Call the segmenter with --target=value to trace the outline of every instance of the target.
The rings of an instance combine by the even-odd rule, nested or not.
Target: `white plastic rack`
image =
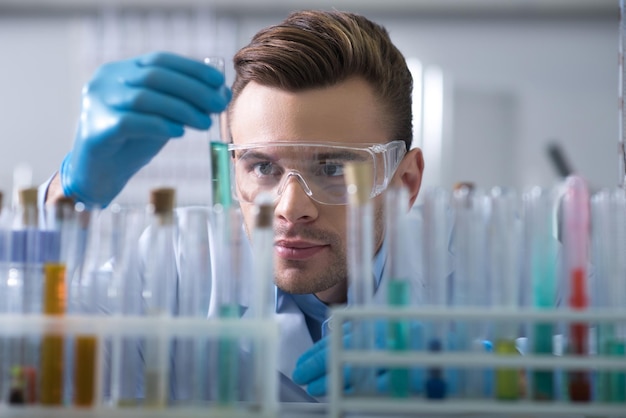
[[[40,405],[0,405],[1,418],[131,418],[184,418],[205,417],[228,418],[235,417],[274,418],[279,414],[278,395],[277,354],[278,328],[273,320],[240,319],[170,318],[131,316],[90,316],[0,315],[0,338],[57,335],[68,337],[83,335],[96,336],[98,340],[98,353],[104,353],[105,340],[114,345],[124,337],[153,338],[166,350],[173,338],[230,338],[252,342],[256,346],[262,347],[262,352],[275,354],[265,356],[253,373],[256,377],[263,376],[262,384],[255,385],[256,394],[254,402],[239,402],[224,406],[217,403],[166,406],[158,408],[138,405],[129,407],[111,405],[102,398],[105,362],[104,356],[99,355],[96,370],[96,395],[93,407],[83,408],[72,406],[61,406],[47,407]],[[166,371],[169,366],[169,357],[163,366]]]
[[[442,367],[464,369],[493,369],[504,368],[519,370],[538,370],[562,373],[573,370],[594,372],[611,371],[626,374],[626,356],[611,356],[594,353],[588,356],[527,354],[518,356],[504,355],[483,351],[394,351],[378,348],[374,350],[357,350],[344,347],[344,323],[356,320],[407,321],[421,324],[450,321],[527,324],[546,323],[563,326],[582,323],[588,325],[592,331],[599,324],[626,324],[626,310],[614,311],[589,310],[585,311],[559,310],[549,310],[457,309],[368,307],[360,308],[337,309],[333,311],[333,329],[329,365],[329,418],[337,418],[345,416],[462,416],[483,417],[487,416],[508,417],[626,417],[626,402],[573,402],[568,400],[536,401],[530,398],[529,378],[526,383],[527,393],[518,400],[500,400],[493,398],[464,398],[428,399],[419,394],[412,394],[406,397],[394,397],[384,394],[370,396],[345,393],[344,386],[344,374],[339,372],[347,365],[370,365],[374,367],[411,367],[415,368]]]

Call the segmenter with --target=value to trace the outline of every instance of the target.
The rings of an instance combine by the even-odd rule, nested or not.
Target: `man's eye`
[[[324,176],[331,177],[336,177],[344,175],[344,165],[341,163],[333,163],[327,162],[321,164],[319,168],[319,174]]]
[[[254,164],[252,168],[254,173],[255,174],[260,177],[280,175],[279,167],[270,162],[259,162]]]

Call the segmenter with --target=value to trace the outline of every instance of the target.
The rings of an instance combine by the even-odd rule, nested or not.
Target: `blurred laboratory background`
[[[553,185],[567,169],[585,176],[593,189],[618,185],[618,100],[619,0],[295,0],[0,0],[0,132],[2,136],[0,159],[0,190],[11,190],[16,172],[19,181],[40,184],[55,172],[72,143],[79,112],[81,88],[101,63],[155,50],[168,50],[200,58],[217,54],[225,57],[227,78],[232,82],[232,56],[260,28],[280,22],[291,10],[307,8],[339,9],[358,12],[386,26],[393,40],[407,58],[414,75],[414,144],[422,148],[426,158],[425,186],[438,185],[448,188],[458,182],[471,182],[486,188],[498,185],[521,189],[534,185]],[[148,186],[181,181],[179,203],[203,203],[208,195],[208,151],[205,133],[189,132],[182,141],[175,141],[134,179],[118,199],[132,202],[136,196],[143,198]]]

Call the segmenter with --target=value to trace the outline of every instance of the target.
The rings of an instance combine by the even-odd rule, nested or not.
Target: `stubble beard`
[[[276,227],[274,232],[278,236],[297,236],[306,239],[328,243],[329,249],[325,252],[330,256],[323,260],[307,260],[303,261],[293,260],[275,259],[275,283],[278,288],[288,293],[295,294],[312,294],[324,291],[348,280],[347,259],[346,246],[338,234],[317,230],[302,228],[296,232],[292,229]],[[384,209],[380,206],[376,206],[374,217],[374,232],[375,252],[382,243],[384,231]]]

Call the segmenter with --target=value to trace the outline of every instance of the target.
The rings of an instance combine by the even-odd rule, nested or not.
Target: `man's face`
[[[236,145],[256,143],[271,143],[275,141],[306,142],[338,142],[346,144],[385,143],[391,139],[385,127],[382,112],[371,88],[364,80],[354,78],[331,87],[294,93],[253,83],[247,84],[233,105],[231,116],[231,134]],[[324,302],[337,303],[345,301],[347,271],[346,260],[346,205],[327,205],[316,202],[307,195],[296,178],[289,180],[277,201],[274,214],[276,285],[288,293],[314,293]],[[380,196],[374,200],[376,221],[375,236],[375,249],[380,247],[383,237],[382,205]],[[240,202],[248,234],[252,230],[254,223],[253,204]]]

